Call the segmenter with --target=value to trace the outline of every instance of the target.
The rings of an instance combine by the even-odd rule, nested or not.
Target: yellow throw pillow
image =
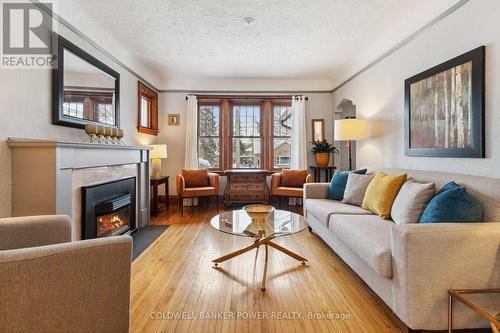
[[[392,205],[401,187],[406,180],[407,176],[406,174],[396,176],[380,172],[373,179],[368,186],[362,204],[362,208],[367,209],[377,214],[384,219],[389,219],[391,216]]]

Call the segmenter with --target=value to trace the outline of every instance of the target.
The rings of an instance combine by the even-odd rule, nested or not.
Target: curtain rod
[[[186,96],[186,101],[188,98],[188,96],[195,96],[199,99],[290,99],[294,96],[303,96],[301,95],[204,95],[190,94]],[[308,101],[308,97],[304,96],[306,101]]]

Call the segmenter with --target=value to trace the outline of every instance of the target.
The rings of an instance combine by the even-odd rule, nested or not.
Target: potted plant
[[[328,166],[329,164],[330,158],[330,154],[338,154],[339,152],[337,148],[330,144],[327,140],[323,139],[324,140],[313,141],[312,144],[313,144],[312,153],[315,154],[316,162],[317,166]]]

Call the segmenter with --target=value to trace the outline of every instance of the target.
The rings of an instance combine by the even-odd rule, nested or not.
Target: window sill
[[[141,126],[137,127],[139,133],[142,133],[157,136],[159,134],[159,130],[145,127],[139,127]]]

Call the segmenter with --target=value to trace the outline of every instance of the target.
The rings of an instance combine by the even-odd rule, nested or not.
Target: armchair
[[[277,195],[280,199],[280,205],[281,203],[281,197],[287,197],[302,198],[304,193],[303,188],[304,183],[312,183],[312,176],[306,172],[308,170],[282,170],[282,172],[272,174],[271,179],[271,196],[270,200],[272,203],[272,197]]]
[[[176,176],[176,186],[179,199],[179,207],[181,211],[181,216],[183,216],[184,205],[183,204],[183,199],[188,198],[192,198],[207,197],[207,205],[210,197],[214,196],[216,199],[216,208],[218,213],[218,205],[219,183],[220,182],[218,174],[209,172],[205,169],[195,170],[187,170],[183,169],[181,173]],[[193,175],[195,178],[193,181]]]
[[[131,258],[132,239],[129,235],[71,242],[71,229],[69,216],[32,216],[0,219],[0,296],[0,332],[129,332]]]

